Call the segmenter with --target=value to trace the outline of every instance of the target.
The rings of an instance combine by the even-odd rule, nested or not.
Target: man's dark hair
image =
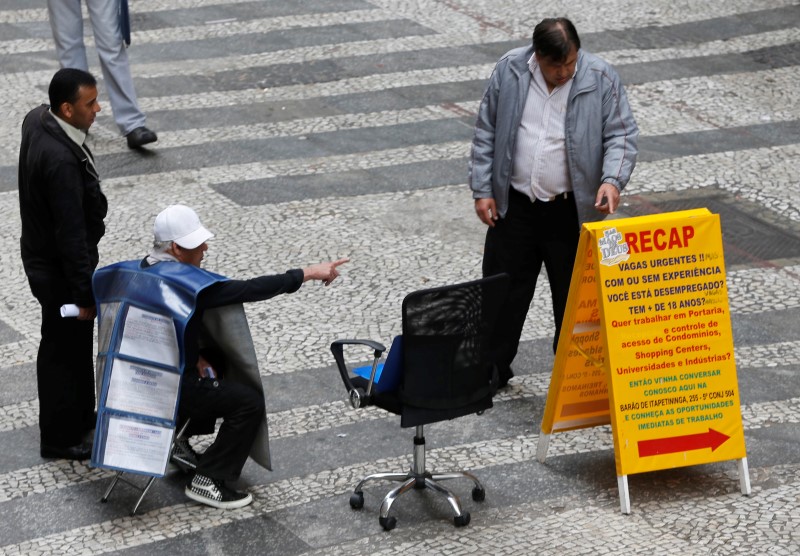
[[[79,90],[81,86],[96,86],[96,79],[89,73],[80,69],[70,68],[62,68],[55,73],[50,83],[48,91],[51,109],[55,112],[59,112],[61,104],[65,102],[72,104],[76,102],[79,96]]]
[[[566,59],[573,47],[576,51],[580,49],[580,40],[577,32],[573,24],[568,18],[546,18],[536,25],[533,34],[533,47],[538,56],[560,62]]]

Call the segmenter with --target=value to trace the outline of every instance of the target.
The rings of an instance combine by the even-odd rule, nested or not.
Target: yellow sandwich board
[[[742,493],[750,493],[731,327],[719,217],[704,209],[584,224],[582,231],[541,429],[538,456],[544,462],[550,433],[611,423],[622,512],[630,513],[627,474],[738,459]]]

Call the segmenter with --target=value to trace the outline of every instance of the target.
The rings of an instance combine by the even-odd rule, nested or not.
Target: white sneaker
[[[249,505],[253,500],[252,495],[248,493],[238,492],[226,487],[224,481],[216,480],[200,474],[196,474],[189,485],[185,488],[185,493],[187,497],[203,504],[222,509],[234,509],[243,507]]]

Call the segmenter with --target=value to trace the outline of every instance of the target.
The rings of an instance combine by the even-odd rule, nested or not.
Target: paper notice
[[[79,314],[79,307],[74,304],[66,304],[61,306],[60,311],[61,317],[66,318],[73,317],[77,317]]]
[[[111,417],[109,420],[104,455],[102,463],[107,466],[155,475],[163,475],[166,469],[167,461],[170,451],[174,430],[170,428],[129,419]]]
[[[180,380],[180,375],[176,372],[172,372],[146,365],[115,359],[112,366],[111,376],[105,406],[113,409],[170,420],[174,417]]]
[[[175,367],[179,365],[179,352],[176,333],[172,318],[160,314],[147,311],[131,306],[128,311],[125,319],[120,348],[120,353],[141,359],[157,362]]]

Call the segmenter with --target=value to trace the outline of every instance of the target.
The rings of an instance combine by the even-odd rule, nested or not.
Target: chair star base
[[[366,477],[359,482],[350,498],[350,506],[354,509],[362,509],[364,504],[363,486],[369,481],[382,480],[394,481],[403,483],[385,495],[380,508],[379,517],[379,522],[386,531],[395,528],[397,521],[395,517],[389,515],[392,506],[397,498],[414,489],[418,490],[429,489],[445,497],[454,513],[454,526],[459,527],[468,525],[470,521],[470,513],[463,510],[459,499],[451,490],[438,483],[440,481],[463,478],[471,480],[474,485],[472,492],[472,499],[479,502],[485,500],[485,489],[478,479],[471,473],[463,471],[433,474],[425,470],[425,442],[423,434],[423,426],[416,426],[416,433],[414,439],[414,459],[412,469],[407,473],[396,473],[386,472],[373,474]]]

